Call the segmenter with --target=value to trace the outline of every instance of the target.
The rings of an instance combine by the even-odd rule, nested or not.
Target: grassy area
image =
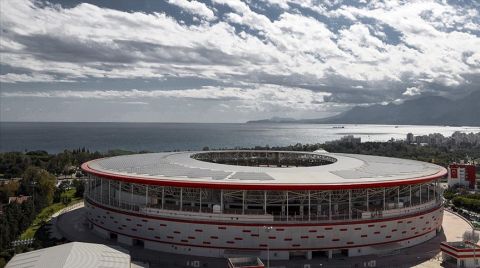
[[[63,193],[61,197],[70,198],[71,201],[67,204],[61,203],[55,203],[43,209],[36,217],[31,225],[21,234],[20,239],[26,239],[33,238],[38,229],[44,224],[48,221],[53,214],[70,205],[77,202],[83,198],[78,198],[74,197],[75,189],[70,189]]]

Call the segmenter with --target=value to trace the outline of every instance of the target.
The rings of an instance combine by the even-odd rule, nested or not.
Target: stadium
[[[330,153],[323,151],[308,152],[278,151],[229,150],[225,151],[180,152],[140,154],[99,159],[83,163],[82,168],[88,175],[85,199],[88,221],[95,232],[104,237],[126,244],[166,252],[199,256],[220,257],[239,255],[254,255],[264,258],[287,260],[294,258],[331,258],[382,253],[416,245],[435,237],[441,229],[443,214],[441,191],[439,180],[448,172],[444,168],[433,164],[410,160],[366,155]]]

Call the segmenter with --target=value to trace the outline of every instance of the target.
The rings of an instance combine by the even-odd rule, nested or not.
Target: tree
[[[75,192],[74,196],[77,197],[83,197],[83,196],[85,189],[85,184],[83,180],[74,179],[72,182],[73,187],[76,189]]]
[[[466,241],[474,241],[472,242],[477,243],[479,241],[479,237],[480,237],[479,233],[475,232],[472,230],[470,231],[465,231],[463,235],[463,240]]]
[[[6,203],[8,202],[8,198],[12,196],[15,196],[18,190],[20,185],[19,182],[13,180],[0,186],[0,203]]]
[[[60,202],[61,201],[63,202],[62,198],[62,194],[67,190],[70,188],[70,182],[67,180],[63,180],[55,190],[54,193],[53,202],[56,203]]]
[[[52,204],[54,195],[56,178],[45,170],[37,167],[29,166],[24,173],[22,183],[22,187],[25,191],[31,195],[34,200],[35,208],[40,209],[49,205]]]

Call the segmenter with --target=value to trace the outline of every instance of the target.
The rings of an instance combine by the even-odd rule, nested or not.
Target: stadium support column
[[[412,205],[412,186],[410,183],[409,188],[409,196],[410,208]]]
[[[184,210],[183,209],[183,189],[184,188],[180,187],[180,211]]]
[[[438,185],[437,184],[437,180],[435,180],[434,183],[434,188],[433,193],[434,197],[433,197],[436,203],[437,200],[436,199],[436,193]]]
[[[95,175],[92,187],[93,197],[94,200],[97,201],[98,201],[97,194],[98,190],[97,192],[97,178]]]
[[[366,210],[369,211],[369,190],[367,187],[366,192]]]
[[[122,187],[122,183],[123,182],[119,181],[118,197],[118,207],[121,207],[121,197]]]
[[[397,208],[400,208],[400,186],[398,186],[397,193]]]
[[[202,211],[202,190],[203,189],[199,188],[199,208],[200,206],[199,210],[200,214]]]
[[[164,209],[164,204],[165,204],[164,200],[165,194],[165,186],[162,186],[162,193],[161,204],[161,208]]]
[[[131,187],[131,191],[130,204],[130,210],[133,210],[133,198],[134,184],[132,183],[130,183]]]
[[[111,205],[111,187],[110,189],[111,185],[111,180],[108,180],[108,205]]]
[[[288,189],[286,192],[286,209],[287,223],[289,219],[289,202],[288,197],[289,199],[288,194]]]
[[[223,189],[221,189],[220,192],[220,205],[221,213],[223,214],[224,209],[223,198]]]
[[[333,219],[332,218],[332,214],[331,203],[331,199],[332,191],[330,191],[329,194],[329,220]]]
[[[427,202],[430,201],[430,192],[429,194],[430,188],[430,184],[427,184]]]
[[[100,182],[100,203],[103,204],[103,180],[101,177]]]
[[[312,191],[308,190],[308,221],[312,220],[311,219],[311,192]]]
[[[245,214],[245,199],[246,191],[244,190],[242,190],[242,214]]]
[[[422,204],[422,184],[420,184],[419,189],[419,200],[420,200],[419,204]]]
[[[148,207],[148,185],[146,185],[145,198],[145,207]]]
[[[268,191],[264,190],[264,213],[266,216],[267,212],[267,192]]]
[[[384,186],[383,191],[383,209],[385,212],[386,206],[386,189]]]
[[[349,199],[349,208],[348,206],[349,210],[349,219],[352,219],[352,213],[351,198],[351,190],[350,188],[348,193]]]

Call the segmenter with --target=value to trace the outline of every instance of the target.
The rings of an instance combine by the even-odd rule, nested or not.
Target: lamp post
[[[269,242],[267,242],[267,264],[267,268],[270,268],[270,257],[269,246]],[[264,229],[267,234],[274,228],[271,226],[264,226]],[[267,241],[268,241],[268,235],[267,237]]]

